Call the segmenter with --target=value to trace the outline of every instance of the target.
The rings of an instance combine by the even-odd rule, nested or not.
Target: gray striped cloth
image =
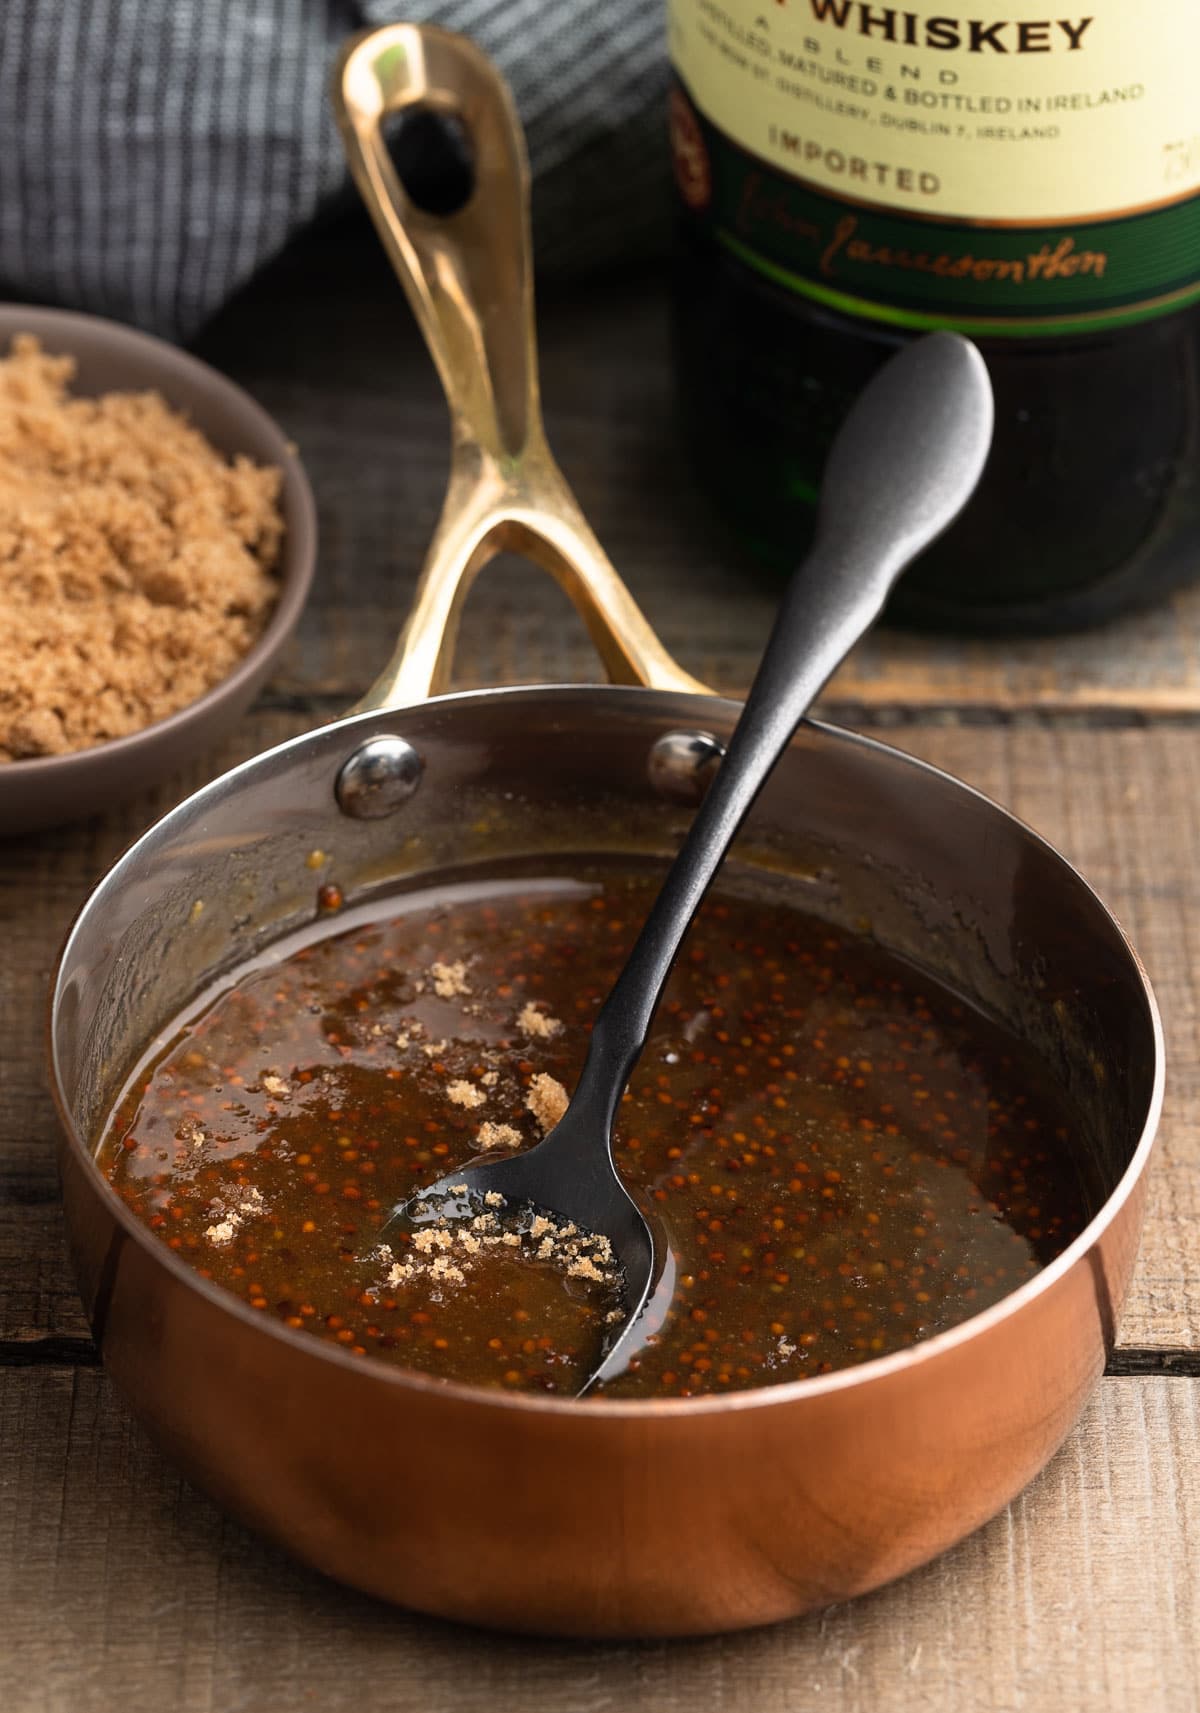
[[[660,0],[309,0],[0,0],[0,289],[6,296],[82,308],[184,340],[344,187],[347,179],[326,93],[331,61],[343,36],[369,23],[432,20],[469,34],[501,64],[512,84],[526,128],[535,177],[534,222],[540,264],[553,271],[577,271],[655,247],[665,226],[667,168],[663,115],[665,67]]]

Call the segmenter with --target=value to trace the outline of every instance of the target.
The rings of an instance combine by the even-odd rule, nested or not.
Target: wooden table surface
[[[1165,1013],[1171,1075],[1141,1259],[1111,1365],[1080,1425],[1043,1475],[1001,1516],[945,1557],[874,1596],[765,1631],[690,1643],[586,1646],[498,1638],[395,1611],[322,1580],[234,1525],[180,1479],[128,1417],[98,1364],[65,1261],[53,1155],[54,1121],[42,1074],[42,1004],[55,952],[74,908],[131,836],[208,775],[338,711],[375,675],[403,612],[441,499],[447,443],[444,406],[398,290],[362,234],[337,227],[265,276],[207,332],[201,352],[248,386],[296,439],[319,498],[322,544],[316,593],[283,670],[222,754],[104,818],[0,846],[0,1700],[5,1713],[192,1713],[318,1709],[601,1713],[607,1709],[954,1713],[1179,1710],[1200,1706],[1200,988],[1192,953],[1200,948],[1200,594],[1091,638],[1014,645],[954,644],[879,633],[861,648],[830,689],[825,710],[958,773],[1033,823],[1077,863],[1117,911],[1146,959]],[[672,439],[664,293],[653,277],[595,283],[543,306],[543,379],[551,439],[592,520],[671,650],[704,681],[733,692],[748,684],[774,596],[718,537]],[[481,581],[467,615],[458,665],[462,683],[596,677],[583,631],[556,590],[529,568],[504,560]]]

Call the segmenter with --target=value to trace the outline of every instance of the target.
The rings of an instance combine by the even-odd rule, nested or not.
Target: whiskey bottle
[[[1200,573],[1200,0],[1091,0],[1076,9],[1010,0],[970,17],[912,0],[906,8],[848,0],[670,0],[671,134],[681,219],[674,292],[674,344],[682,424],[704,486],[749,546],[768,562],[790,568],[811,531],[819,475],[832,434],[856,393],[899,342],[925,329],[950,326],[975,338],[988,361],[998,405],[994,450],[979,491],[959,522],[900,583],[891,615],[914,623],[965,630],[1057,630],[1089,624],[1160,596]]]

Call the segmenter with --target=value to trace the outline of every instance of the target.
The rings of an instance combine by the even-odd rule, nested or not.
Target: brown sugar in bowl
[[[21,759],[0,765],[0,838],[27,833],[94,813],[143,790],[216,745],[242,715],[270,673],[298,621],[314,574],[317,536],[314,498],[299,460],[280,428],[241,388],[198,359],[150,335],[98,317],[18,304],[0,305],[0,350],[7,350],[17,334],[34,334],[49,355],[69,354],[78,365],[70,387],[73,396],[94,396],[113,391],[156,390],[224,455],[240,454],[283,473],[279,501],[285,529],[277,565],[280,594],[261,634],[225,677],[193,702],[136,732],[65,754]]]

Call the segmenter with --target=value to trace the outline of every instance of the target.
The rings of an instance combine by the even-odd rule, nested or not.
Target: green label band
[[[973,334],[1029,335],[1117,325],[1162,314],[1200,299],[1200,196],[1124,217],[1030,226],[955,223],[841,201],[781,172],[733,143],[704,117],[681,89],[676,91],[673,118],[677,175],[686,209],[730,251],[776,283],[836,308],[910,327],[951,327]]]

